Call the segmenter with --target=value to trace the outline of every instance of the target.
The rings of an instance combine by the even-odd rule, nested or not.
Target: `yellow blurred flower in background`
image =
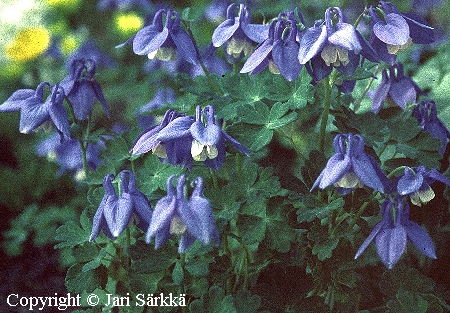
[[[50,33],[43,27],[31,27],[21,29],[16,35],[14,39],[6,45],[5,50],[6,56],[14,61],[26,61],[31,60],[35,58],[41,54],[46,51],[50,44]]]

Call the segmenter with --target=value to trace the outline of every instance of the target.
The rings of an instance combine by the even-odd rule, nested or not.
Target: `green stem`
[[[361,206],[359,210],[347,228],[347,231],[350,231],[354,226],[357,222],[358,220],[361,216],[370,202],[365,201]]]
[[[222,96],[223,96],[223,93],[212,78],[209,72],[206,67],[202,58],[196,42],[195,37],[194,38],[190,25],[191,24],[187,21],[183,21],[183,22],[186,27],[188,33],[192,40],[194,44],[194,47],[196,51],[199,61],[199,63],[211,87],[217,95]]]
[[[325,138],[326,128],[328,121],[329,114],[331,103],[332,82],[330,81],[330,77],[326,77],[323,81],[324,91],[325,95],[323,112],[322,112],[320,129],[319,142],[319,149],[320,151],[324,151],[324,144]]]

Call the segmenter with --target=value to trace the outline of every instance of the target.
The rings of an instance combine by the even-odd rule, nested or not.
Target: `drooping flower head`
[[[377,62],[378,58],[376,53],[357,30],[350,24],[346,23],[341,9],[337,7],[329,7],[325,13],[325,20],[316,22],[314,26],[305,31],[300,41],[300,46],[298,56],[300,64],[307,64],[308,71],[315,81],[319,81],[328,76],[334,67],[346,76],[352,75],[358,66],[360,61],[360,54],[370,61]]]
[[[409,219],[409,215],[410,209],[408,204],[402,196],[393,201],[387,198],[382,205],[382,219],[374,228],[355,254],[355,259],[359,257],[374,239],[378,255],[383,263],[388,269],[392,269],[398,261],[405,250],[408,238],[418,250],[425,255],[436,260],[436,255],[434,245],[431,239],[425,230],[416,223]]]
[[[64,91],[62,87],[58,85],[51,86],[48,82],[41,82],[35,90],[29,89],[21,89],[14,92],[0,107],[0,112],[9,112],[20,111],[20,118],[19,131],[24,134],[28,134],[36,130],[48,120],[52,121],[61,137],[61,140],[70,138],[70,132],[69,123],[66,110],[63,105],[64,97]],[[52,90],[44,102],[44,90],[46,86]]]
[[[245,73],[257,74],[263,70],[268,66],[270,71],[275,74],[281,74],[289,81],[295,80],[298,76],[303,66],[299,63],[298,56],[299,44],[296,39],[298,30],[297,23],[294,16],[294,12],[287,12],[279,15],[277,20],[272,21],[269,27],[269,31],[268,38],[262,42],[247,60],[240,72]]]
[[[227,11],[226,20],[219,25],[214,31],[212,38],[212,45],[217,48],[223,45],[226,58],[231,64],[241,59],[245,56],[249,56],[253,50],[254,43],[262,43],[268,36],[268,26],[259,24],[251,24],[251,18],[250,9],[243,4],[239,4],[239,9],[238,16],[235,16],[235,12],[236,4],[234,3],[228,6]]]
[[[177,11],[160,9],[156,13],[151,24],[144,27],[128,40],[124,43],[116,47],[121,47],[129,43],[133,43],[133,52],[139,55],[147,55],[149,59],[156,59],[164,61],[173,61],[177,59],[177,52],[180,57],[192,64],[198,64],[198,59],[197,52],[193,40],[180,26],[180,16]],[[166,17],[165,23],[163,23],[164,14]]]
[[[430,186],[432,184],[436,181],[439,181],[447,185],[450,185],[450,180],[435,169],[429,170],[428,172],[424,166],[409,168],[411,167],[405,167],[404,174],[399,180],[397,184],[397,190],[400,195],[405,196],[410,196],[411,202],[415,205],[420,206],[427,203],[435,197],[435,193]]]
[[[195,120],[194,116],[185,116],[172,109],[166,110],[166,112],[160,125],[154,126],[146,130],[137,137],[130,152],[131,154],[136,155],[142,154],[151,151],[159,157],[161,161],[166,161],[175,166],[178,165],[191,169],[192,165],[192,157],[190,153],[191,142],[192,140],[189,131],[189,129]],[[160,132],[164,135],[164,141],[159,138]],[[166,127],[170,124],[171,128],[167,131]]]
[[[447,146],[448,138],[450,138],[450,132],[440,119],[438,118],[437,113],[436,106],[434,101],[427,101],[423,100],[418,103],[414,108],[413,115],[417,120],[422,129],[431,133],[434,138],[438,138],[442,143],[442,146],[439,150],[439,152],[442,156],[444,154]]]
[[[100,84],[94,79],[96,66],[94,61],[89,59],[76,59],[71,63],[70,70],[70,74],[62,80],[60,84],[64,89],[66,95],[69,100],[74,112],[76,119],[80,120],[84,120],[88,117],[92,110],[95,100],[98,100],[102,105],[105,113],[109,118],[109,109]]]
[[[105,194],[97,210],[93,220],[93,226],[91,235],[89,240],[92,241],[96,238],[101,230],[103,231],[106,236],[113,240],[119,236],[131,221],[135,220],[137,225],[141,230],[146,231],[151,220],[152,216],[152,212],[151,207],[146,197],[136,187],[136,183],[134,175],[131,171],[125,170],[120,173],[121,194],[119,198],[112,184],[115,175],[109,174],[104,178],[103,185]]]
[[[371,6],[369,9],[369,14],[371,18],[372,32],[369,42],[378,54],[382,60],[390,64],[394,63],[399,52],[407,49],[412,43],[423,44],[428,44],[434,42],[434,29],[428,25],[424,19],[417,15],[410,13],[400,13],[393,3],[380,1],[378,7]]]
[[[404,75],[403,65],[400,63],[395,63],[387,69],[383,70],[381,80],[374,92],[368,92],[368,96],[372,99],[372,111],[377,114],[381,109],[385,101],[391,101],[393,102],[403,109],[405,109],[408,103],[412,104],[416,103],[418,94],[422,95],[426,95],[412,79]]]
[[[197,106],[195,120],[188,127],[188,123],[176,119],[168,124],[165,128],[160,131],[157,138],[166,145],[172,142],[187,143],[189,146],[191,159],[198,161],[203,161],[209,167],[213,169],[220,169],[224,162],[226,157],[225,140],[227,140],[241,152],[248,156],[250,155],[249,151],[240,143],[222,130],[221,126],[216,123],[216,119],[214,114],[214,110],[212,106],[206,106],[202,111],[201,106]],[[203,114],[204,112],[206,119],[204,123]]]
[[[183,175],[178,178],[176,189],[173,187],[172,182],[177,175],[171,175],[167,182],[167,195],[159,200],[155,207],[154,213],[146,235],[146,243],[150,242],[153,237],[155,238],[155,249],[159,248],[169,239],[171,235],[180,236],[179,253],[184,253],[194,242],[196,238],[206,245],[210,243],[212,237],[218,247],[220,242],[218,233],[215,224],[212,209],[209,201],[202,196],[203,188],[203,179],[199,177],[191,183],[196,185],[188,202],[184,192],[186,175]]]
[[[383,193],[387,179],[373,157],[364,153],[364,140],[360,135],[346,134],[338,134],[334,140],[334,145],[335,153],[328,161],[324,169],[316,180],[311,189],[312,190],[317,187],[323,189],[333,184],[337,188],[340,193],[347,193],[356,188],[366,186]]]
[[[85,175],[83,167],[82,152],[78,140],[71,138],[65,140],[61,142],[57,133],[54,133],[40,142],[36,147],[36,154],[41,157],[45,157],[52,161],[56,162],[60,167],[57,176],[61,175],[68,171],[72,171],[75,172],[74,179],[78,181],[83,180]],[[86,162],[87,160],[89,170],[93,170],[102,163],[100,156],[100,152],[105,149],[104,141],[100,140],[96,143],[88,142],[86,149]]]

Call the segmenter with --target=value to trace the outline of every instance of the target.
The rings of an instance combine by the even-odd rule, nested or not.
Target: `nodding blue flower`
[[[225,44],[224,48],[225,56],[230,63],[233,63],[241,59],[245,56],[249,56],[252,52],[254,43],[262,43],[268,36],[268,26],[259,24],[251,24],[251,16],[250,9],[243,4],[239,4],[239,9],[238,16],[235,17],[235,12],[236,4],[234,3],[229,5],[227,9],[226,20],[219,25],[214,31],[212,38],[212,43],[214,47],[219,47]]]
[[[429,170],[428,172],[424,166],[409,168],[411,167],[405,167],[404,174],[398,181],[397,186],[397,190],[400,195],[405,196],[409,195],[412,203],[415,205],[420,206],[427,203],[435,197],[435,193],[430,186],[432,184],[436,181],[439,181],[447,185],[450,185],[450,180],[435,169]]]
[[[136,183],[134,175],[131,171],[125,170],[120,173],[121,194],[119,198],[112,184],[115,175],[109,174],[105,176],[103,183],[105,194],[93,218],[93,227],[89,241],[93,241],[102,230],[106,236],[112,240],[118,237],[128,225],[131,221],[135,220],[137,225],[141,230],[146,231],[151,221],[152,215],[151,207],[146,196],[139,191],[136,187]]]
[[[423,100],[418,103],[414,108],[413,115],[417,120],[422,129],[429,132],[434,137],[438,139],[442,142],[442,145],[438,152],[442,155],[444,154],[447,146],[448,138],[450,138],[450,132],[443,123],[438,117],[436,107],[434,101],[427,101]]]
[[[64,91],[62,87],[58,85],[51,86],[48,82],[42,82],[37,86],[36,90],[28,89],[21,89],[14,92],[0,107],[0,112],[9,112],[20,111],[20,118],[19,131],[24,134],[28,134],[36,130],[48,120],[52,121],[61,137],[61,140],[70,138],[70,132],[69,123],[66,110],[63,105],[64,97]],[[44,87],[51,88],[51,93],[44,102]]]
[[[108,105],[104,96],[101,86],[94,78],[96,68],[95,61],[88,59],[75,59],[70,66],[70,74],[62,80],[60,84],[64,89],[66,95],[73,109],[76,119],[81,120],[85,120],[91,112],[96,99],[102,104],[105,114],[109,117]]]
[[[374,239],[377,251],[382,262],[388,269],[392,269],[398,261],[405,250],[408,238],[418,250],[425,255],[436,260],[436,255],[434,245],[431,239],[425,230],[416,223],[409,219],[410,209],[408,204],[402,196],[394,202],[387,198],[382,205],[382,219],[374,228],[355,254],[355,259],[359,257]],[[395,216],[394,221],[392,216],[393,212]]]
[[[163,61],[173,61],[177,59],[177,51],[181,58],[192,64],[198,64],[198,57],[196,48],[192,39],[180,26],[180,16],[177,11],[160,9],[156,13],[151,24],[144,27],[124,43],[115,47],[118,48],[123,46],[132,42],[134,53],[140,55],[147,55],[149,59],[157,59]],[[163,16],[166,16],[165,24],[163,26]]]
[[[408,103],[415,104],[417,99],[418,94],[422,95],[426,95],[412,79],[404,75],[403,65],[400,63],[396,63],[388,67],[390,68],[383,70],[381,80],[375,91],[371,91],[367,93],[372,100],[372,111],[377,114],[381,109],[385,101],[393,102],[404,110]]]
[[[296,39],[298,30],[296,21],[293,12],[287,12],[279,15],[277,20],[272,21],[269,27],[269,31],[268,38],[260,45],[256,49],[247,60],[240,72],[245,73],[257,74],[263,70],[268,66],[270,71],[275,74],[280,74],[289,81],[295,80],[300,73],[302,66],[299,62],[298,58],[299,44]]]
[[[95,63],[96,67],[113,67],[118,64],[109,56],[98,48],[97,44],[92,40],[87,40],[78,48],[72,53],[68,57],[65,63],[69,71],[73,62],[80,59],[88,60],[92,60],[93,63]]]
[[[65,140],[61,142],[57,133],[54,133],[40,142],[36,147],[36,154],[41,157],[46,157],[51,161],[55,161],[60,167],[57,174],[58,176],[63,175],[66,171],[71,171],[75,172],[74,179],[80,181],[86,178],[84,173],[81,148],[78,140],[71,138]],[[95,170],[102,162],[100,158],[100,152],[105,149],[104,141],[100,140],[96,143],[88,142],[86,149],[86,158],[89,170]]]
[[[181,236],[178,251],[180,253],[185,253],[194,242],[197,239],[206,245],[210,244],[212,237],[218,247],[220,243],[219,235],[215,224],[211,205],[209,201],[202,196],[203,188],[203,181],[201,177],[198,177],[192,182],[195,186],[189,201],[185,197],[184,190],[186,179],[186,175],[181,175],[178,179],[175,191],[172,182],[177,175],[171,175],[167,182],[167,195],[159,200],[156,205],[151,222],[146,235],[146,243],[150,242],[153,237],[155,238],[155,249],[160,248],[169,238],[172,235]]]
[[[350,192],[355,188],[362,187],[365,185],[380,192],[384,192],[387,179],[373,157],[364,153],[364,140],[360,135],[346,134],[338,134],[334,139],[334,145],[335,153],[328,161],[325,167],[313,185],[311,190],[317,187],[323,189],[333,184],[337,188],[339,192],[344,194]]]
[[[225,140],[227,140],[241,152],[248,156],[250,155],[249,150],[221,129],[221,126],[217,125],[213,107],[207,105],[202,112],[206,114],[206,123],[203,122],[203,119],[201,106],[197,106],[195,120],[191,124],[175,119],[159,132],[157,139],[165,144],[167,152],[167,144],[172,142],[182,144],[184,150],[189,144],[190,156],[194,161],[203,161],[209,167],[216,170],[221,168],[225,160],[226,155],[225,146]],[[169,152],[166,154],[169,156]]]
[[[160,125],[154,126],[149,128],[140,134],[135,141],[131,150],[130,151],[131,154],[136,155],[142,154],[150,151],[150,150],[160,158],[160,160],[167,160],[170,164],[190,168],[192,167],[192,157],[190,153],[191,141],[189,131],[190,126],[194,123],[194,116],[185,116],[172,109],[166,110],[166,112]],[[166,140],[160,140],[159,136],[162,130]],[[170,124],[171,126],[170,130],[166,130],[166,127]]]
[[[369,42],[382,60],[389,64],[393,64],[398,53],[407,49],[412,43],[423,44],[428,44],[434,42],[434,29],[428,25],[424,19],[417,15],[410,13],[400,13],[393,3],[380,1],[378,7],[371,6],[369,9],[369,14],[371,18],[372,32]]]
[[[378,57],[376,53],[358,31],[350,24],[346,23],[340,7],[330,7],[325,12],[325,20],[316,22],[314,26],[305,31],[300,41],[300,46],[298,56],[300,64],[307,64],[306,67],[312,78],[316,81],[320,81],[329,75],[334,67],[346,76],[352,75],[360,63],[360,55],[373,62],[378,62]],[[333,23],[334,19],[337,22]]]

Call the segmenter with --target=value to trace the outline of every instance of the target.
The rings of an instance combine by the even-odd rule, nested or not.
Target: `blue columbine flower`
[[[334,145],[335,153],[328,161],[324,169],[316,180],[311,189],[318,187],[323,189],[333,184],[338,190],[341,193],[347,193],[354,189],[365,185],[380,192],[384,192],[384,186],[387,180],[374,158],[364,152],[364,140],[360,135],[346,134],[338,134],[334,139]]]
[[[403,65],[400,63],[396,63],[393,65],[389,66],[389,75],[388,73],[388,69],[383,70],[381,80],[375,91],[368,92],[368,96],[372,99],[372,110],[374,113],[378,113],[386,100],[391,100],[396,104],[403,109],[405,109],[408,103],[416,104],[417,94],[426,95],[412,79],[404,75]]]
[[[377,62],[378,58],[376,53],[357,30],[350,24],[346,23],[340,7],[329,7],[325,13],[325,20],[316,22],[314,26],[305,31],[300,41],[300,46],[298,56],[300,64],[307,64],[306,68],[315,81],[320,81],[329,75],[334,67],[346,76],[352,75],[360,63],[360,54],[370,61]],[[337,22],[333,23],[334,19]]]
[[[251,24],[251,18],[250,9],[243,4],[239,4],[239,12],[237,17],[235,17],[234,11],[236,7],[235,3],[228,6],[227,11],[226,20],[219,25],[214,31],[212,38],[212,43],[216,48],[225,45],[224,53],[227,59],[230,63],[234,63],[242,58],[251,54],[253,50],[253,44],[263,42],[268,36],[268,25]]]
[[[380,1],[378,7],[371,6],[369,9],[369,14],[371,18],[372,29],[372,33],[369,41],[372,46],[377,52],[381,59],[389,64],[394,64],[398,52],[405,50],[413,43],[422,44],[428,44],[434,42],[434,29],[428,25],[424,19],[412,13],[400,13],[393,3]]]
[[[74,179],[78,181],[85,179],[84,174],[82,156],[82,152],[78,140],[71,138],[67,139],[62,142],[60,142],[58,134],[54,133],[40,142],[36,147],[36,154],[42,157],[46,157],[50,160],[56,162],[60,167],[57,176],[62,175],[67,171],[74,171],[75,173]],[[104,141],[100,140],[96,143],[88,143],[86,149],[86,157],[89,169],[90,170],[95,170],[102,162],[100,158],[100,152],[105,149]]]
[[[172,109],[166,110],[166,112],[160,125],[154,126],[146,130],[137,137],[130,152],[132,155],[137,155],[145,153],[151,150],[155,154],[163,161],[166,160],[173,165],[179,165],[191,169],[192,165],[192,157],[190,153],[191,143],[192,140],[189,133],[189,129],[195,120],[193,116],[185,116]],[[165,141],[157,138],[164,129]],[[170,122],[171,130],[167,131],[166,128]]]
[[[220,242],[218,233],[215,224],[211,205],[209,201],[202,196],[203,188],[203,181],[201,177],[197,177],[192,183],[196,185],[188,202],[184,194],[186,175],[183,175],[178,178],[176,189],[173,188],[172,182],[176,175],[171,175],[167,182],[167,196],[160,199],[156,205],[151,222],[146,235],[146,241],[149,242],[155,236],[155,249],[159,248],[168,240],[171,235],[181,236],[178,252],[183,254],[193,243],[197,239],[206,245],[210,243],[212,236],[217,246]]]
[[[413,115],[417,120],[422,129],[431,133],[433,137],[438,138],[442,143],[442,147],[438,150],[442,156],[445,152],[447,145],[448,138],[450,138],[450,132],[443,123],[438,117],[436,107],[434,101],[426,101],[422,100],[414,108]]]
[[[197,161],[203,161],[209,167],[216,170],[221,168],[225,160],[226,155],[225,146],[225,140],[227,140],[241,152],[248,156],[250,155],[248,149],[226,133],[220,126],[216,124],[216,119],[214,115],[214,110],[212,106],[206,106],[203,111],[206,116],[206,123],[203,123],[203,119],[201,106],[197,106],[195,121],[190,124],[177,118],[171,122],[159,132],[157,139],[166,145],[167,156],[169,157],[169,152],[167,148],[167,144],[174,144],[183,145],[184,150],[188,144],[190,151],[190,156]]]
[[[136,187],[136,183],[134,175],[131,171],[125,170],[120,173],[121,194],[119,198],[112,184],[115,175],[109,174],[105,176],[103,183],[105,194],[97,210],[93,220],[93,227],[89,241],[93,241],[102,229],[103,233],[112,240],[118,237],[133,219],[137,219],[136,224],[145,232],[150,223],[152,216],[152,212],[151,207],[146,197]]]
[[[47,82],[41,82],[35,90],[29,89],[21,89],[14,92],[0,107],[0,112],[9,112],[20,111],[20,119],[19,130],[21,133],[28,134],[34,131],[48,120],[52,120],[61,137],[61,141],[64,138],[70,138],[70,131],[67,113],[63,105],[64,97],[64,90],[58,85],[52,86]],[[44,89],[46,85],[52,91],[44,102]]]
[[[96,99],[102,104],[105,114],[109,117],[108,105],[104,96],[101,86],[94,78],[96,66],[94,60],[76,59],[71,63],[69,76],[65,77],[60,84],[64,89],[66,95],[73,109],[76,119],[81,120],[85,120],[91,112]]]
[[[257,74],[263,70],[268,66],[270,71],[275,74],[280,74],[289,81],[295,80],[298,76],[303,66],[299,62],[298,58],[299,44],[296,39],[298,30],[296,21],[293,12],[287,12],[279,15],[277,20],[272,21],[269,27],[269,31],[268,38],[260,45],[257,48],[247,60],[240,72],[245,73]]]
[[[355,254],[355,259],[359,257],[373,240],[375,240],[376,249],[379,256],[383,263],[388,269],[392,269],[398,261],[405,250],[408,238],[420,252],[431,258],[436,259],[436,255],[434,245],[431,239],[425,230],[415,222],[409,220],[409,215],[410,209],[408,203],[402,198],[398,198],[395,204],[390,199],[386,199],[382,205],[382,219],[374,228]],[[395,218],[393,221],[391,209],[396,205]]]
[[[129,43],[133,42],[133,52],[139,55],[148,55],[148,59],[156,59],[164,61],[171,61],[176,60],[176,51],[186,61],[193,64],[198,64],[198,59],[197,52],[193,41],[189,35],[180,27],[180,17],[177,11],[160,9],[156,13],[153,19],[152,24],[144,27],[128,40],[124,43],[115,47],[121,47]],[[166,15],[166,20],[163,26],[163,16]]]
[[[439,181],[447,185],[450,185],[450,180],[435,169],[429,170],[428,172],[424,166],[409,168],[411,167],[405,167],[404,174],[399,180],[397,184],[397,190],[400,195],[405,196],[409,195],[412,203],[418,206],[421,206],[421,204],[425,204],[434,198],[435,194],[430,185],[436,181]]]

